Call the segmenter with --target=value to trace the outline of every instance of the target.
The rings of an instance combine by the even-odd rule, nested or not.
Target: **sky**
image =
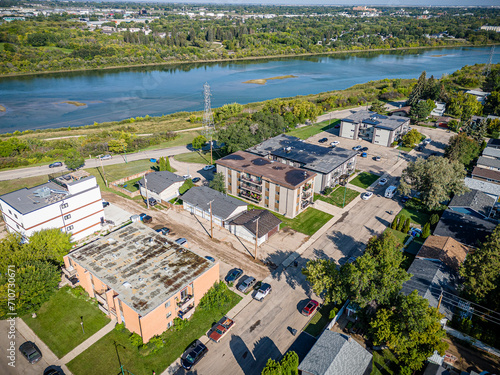
[[[163,0],[153,0],[149,2],[204,3],[222,4],[226,5],[231,4],[248,4],[271,5],[340,5],[345,6],[356,5],[400,7],[407,6],[435,6],[439,7],[446,6],[495,6],[500,7],[500,0],[384,0],[368,0],[366,1],[360,0],[277,0],[193,0],[167,1]]]

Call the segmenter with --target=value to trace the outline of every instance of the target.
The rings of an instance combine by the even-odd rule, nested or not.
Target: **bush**
[[[426,222],[424,226],[422,232],[422,238],[424,238],[424,239],[430,236],[430,222]]]
[[[184,320],[176,317],[175,319],[174,317],[174,330],[176,331],[180,331],[189,326],[189,322],[188,320]]]
[[[334,308],[330,311],[329,318],[330,319],[334,319],[338,312],[338,308],[334,307],[336,308]]]
[[[142,346],[143,345],[143,341],[142,337],[138,334],[136,333],[132,333],[129,338],[130,343],[134,346],[138,348]]]
[[[121,324],[116,324],[114,329],[119,332],[123,332],[127,330],[125,327],[124,323],[119,323]]]
[[[198,307],[204,309],[211,309],[223,305],[229,301],[229,290],[227,285],[222,281],[214,283],[214,284],[201,299]]]
[[[325,187],[324,191],[324,195],[330,195],[332,193],[333,189],[334,188],[327,186],[329,187]]]
[[[436,225],[438,223],[440,218],[438,214],[435,213],[431,215],[430,220],[430,225]]]
[[[406,221],[405,219],[402,231],[404,233],[408,233],[408,232],[410,229],[410,224],[411,222],[409,218],[406,218]]]
[[[396,216],[393,221],[391,225],[391,229],[396,230],[397,230],[399,217],[397,216]]]
[[[399,220],[397,228],[398,231],[402,231],[404,227],[406,218],[404,215],[401,215],[399,218]]]

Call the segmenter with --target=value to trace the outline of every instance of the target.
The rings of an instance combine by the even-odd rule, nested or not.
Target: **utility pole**
[[[103,167],[102,158],[99,157],[100,163],[101,163],[101,167],[103,172],[104,182],[105,180],[106,187],[108,187],[108,184],[104,169]]]
[[[258,241],[258,227],[260,216],[258,218],[254,220],[256,223],[255,243],[255,254],[254,259],[257,259],[257,255]]]
[[[211,160],[210,164],[213,164],[213,141],[214,123],[213,116],[211,108],[211,93],[209,84],[205,83],[203,86],[204,90],[204,113],[203,120],[205,137],[210,140],[210,154]]]
[[[150,209],[149,202],[148,194],[147,183],[147,174],[145,174],[144,177],[145,182],[146,198],[147,209],[149,210]]]
[[[441,292],[438,303],[437,310],[439,311],[442,300],[443,295],[442,290]]]
[[[211,239],[213,239],[213,221],[212,208],[212,204],[213,200],[212,199],[209,203],[210,207],[210,216],[211,232]]]

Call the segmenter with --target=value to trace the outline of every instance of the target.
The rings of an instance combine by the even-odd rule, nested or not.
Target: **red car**
[[[319,304],[317,301],[311,299],[303,309],[301,313],[306,316],[309,316],[314,313],[314,312],[317,308]]]

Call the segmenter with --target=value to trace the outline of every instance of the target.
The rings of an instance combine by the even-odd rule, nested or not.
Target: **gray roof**
[[[269,211],[267,210],[255,209],[251,209],[253,210],[246,211],[237,216],[231,220],[230,224],[235,225],[242,225],[246,227],[254,236],[257,228],[256,219],[259,218],[258,224],[258,228],[259,232],[258,239],[267,234],[282,222],[282,221]]]
[[[280,134],[246,150],[247,151],[262,156],[266,156],[271,155],[293,161],[301,164],[301,167],[312,171],[326,174],[334,170],[358,154],[354,151],[345,149],[338,147],[334,148],[324,147],[304,142],[299,138],[292,136]]]
[[[469,188],[471,189],[478,190],[490,195],[496,196],[500,196],[500,185],[498,184],[493,183],[468,177],[467,176],[464,180],[465,185]]]
[[[478,158],[477,165],[480,166],[484,166],[491,167],[496,169],[500,169],[500,160],[495,158],[492,158],[481,156]]]
[[[144,177],[139,181],[139,185],[144,186],[147,182],[147,189],[152,192],[157,194],[161,193],[175,183],[184,181],[184,178],[173,173],[168,171],[162,171],[158,172],[152,172],[146,175],[146,182]]]
[[[390,130],[394,130],[406,123],[410,121],[410,119],[406,117],[398,116],[388,116],[382,115],[372,111],[364,110],[356,112],[345,118],[342,121],[354,123],[361,123],[374,126],[374,127],[379,128]]]
[[[492,139],[489,139],[487,143],[488,147],[500,147],[500,139],[494,138],[490,138]]]
[[[166,301],[216,264],[209,261],[162,235],[140,222],[136,222],[126,226],[72,252],[68,256],[116,292],[120,300],[143,317]]]
[[[492,208],[495,204],[497,200],[490,196],[478,190],[472,190],[468,192],[461,195],[455,195],[451,201],[448,206],[450,207],[466,207],[471,209],[481,214],[486,218],[488,218]]]
[[[363,375],[371,365],[372,356],[369,352],[353,339],[346,335],[330,331],[331,330],[325,330],[304,359],[299,365],[298,369],[304,374],[323,375]]]
[[[212,211],[213,215],[224,220],[230,217],[238,207],[247,206],[247,203],[205,186],[194,186],[181,196],[183,201],[194,206],[198,207],[204,211],[210,211],[210,206],[209,202],[212,201]]]
[[[0,200],[6,203],[23,215],[51,205],[70,197],[79,195],[91,189],[98,188],[97,183],[91,188],[75,194],[70,194],[66,186],[62,186],[52,181],[50,181],[43,184],[30,188],[23,188],[0,196]],[[94,175],[79,180],[66,183],[66,185],[73,185],[89,179],[95,179]]]
[[[458,275],[453,272],[449,267],[439,261],[435,261],[423,259],[415,258],[407,272],[412,275],[411,279],[403,284],[402,292],[407,295],[417,289],[418,294],[428,300],[431,307],[437,308],[441,292],[441,290],[451,294],[444,294],[439,311],[447,318],[451,320],[453,316],[454,306],[458,303],[458,299],[455,297],[458,284]]]
[[[495,158],[499,159],[500,157],[500,149],[491,147],[487,147],[483,150],[482,154],[483,156]]]
[[[472,216],[446,209],[432,234],[445,237],[451,237],[465,245],[476,247],[485,240],[488,235],[495,229],[496,225],[495,223]]]

